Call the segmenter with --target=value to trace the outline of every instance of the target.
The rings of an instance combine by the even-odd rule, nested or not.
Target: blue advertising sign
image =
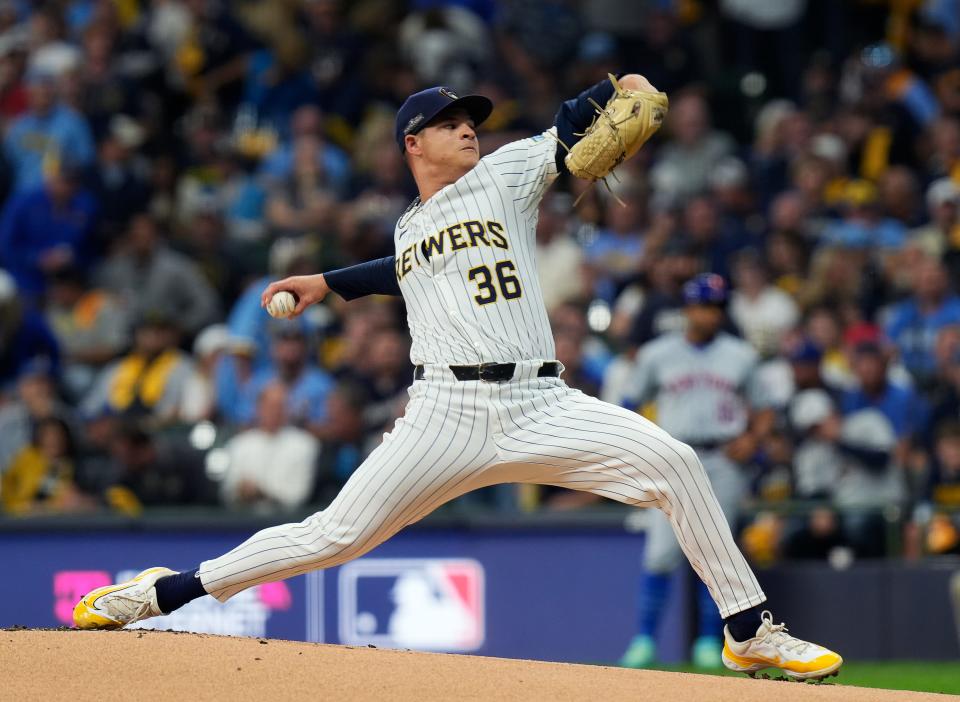
[[[145,621],[143,627],[350,644],[562,661],[607,662],[617,660],[634,632],[637,581],[640,571],[642,536],[612,531],[521,531],[411,530],[403,532],[365,557],[330,570],[252,588],[223,604],[205,597],[168,616]],[[15,608],[0,610],[0,626],[19,624],[34,627],[70,625],[73,605],[87,591],[156,564],[183,570],[229,550],[248,535],[243,531],[191,532],[0,532],[0,561],[7,566],[9,575],[0,580],[0,602],[17,603]],[[686,587],[679,587],[665,615],[660,650],[665,661],[682,657],[686,639]]]

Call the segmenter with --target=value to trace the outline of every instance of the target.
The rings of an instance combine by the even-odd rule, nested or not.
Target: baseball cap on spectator
[[[468,95],[461,97],[448,87],[435,86],[410,95],[396,114],[395,137],[401,152],[405,151],[405,136],[418,133],[443,111],[454,108],[460,108],[466,111],[477,127],[488,118],[493,109],[493,104],[490,99],[480,95]]]
[[[847,147],[842,138],[834,134],[824,133],[815,136],[811,141],[810,146],[810,150],[813,155],[825,159],[834,163],[844,163],[847,157]]]
[[[791,363],[814,363],[819,364],[822,358],[823,354],[822,350],[818,347],[809,339],[805,338],[803,341],[790,350],[788,357]]]
[[[843,340],[844,346],[851,348],[855,348],[863,344],[874,344],[879,346],[882,340],[882,333],[879,327],[873,324],[866,322],[858,322],[848,327],[843,335]]]
[[[926,0],[919,12],[919,19],[927,26],[939,28],[955,42],[960,40],[960,2],[956,0]]]
[[[841,440],[845,445],[855,448],[876,451],[892,451],[897,441],[894,429],[890,421],[883,413],[876,409],[871,408],[857,411],[845,417],[841,429]]]
[[[190,215],[194,217],[215,217],[222,214],[223,207],[217,195],[212,189],[206,188],[201,188],[195,195],[191,204]]]
[[[53,79],[57,79],[79,67],[82,61],[82,53],[78,48],[64,41],[51,41],[33,50],[30,57],[30,65],[27,73],[38,71],[48,75]]]
[[[842,204],[853,207],[865,207],[877,204],[878,194],[876,186],[869,181],[862,179],[853,179],[846,184],[841,199]]]
[[[193,355],[199,358],[205,357],[220,351],[226,351],[230,349],[232,340],[228,327],[223,324],[213,324],[202,330],[197,336],[193,345]]]
[[[29,49],[30,37],[29,30],[24,27],[14,27],[0,35],[0,58],[11,53],[27,51]]]
[[[854,346],[853,350],[855,354],[860,355],[883,356],[885,355],[884,349],[879,342],[873,341],[861,341]]]
[[[24,74],[24,82],[29,85],[40,84],[50,84],[55,82],[57,77],[56,73],[41,65],[31,65]]]
[[[802,391],[795,396],[791,402],[789,410],[790,423],[798,432],[806,432],[827,418],[834,410],[834,405],[828,393],[821,389],[810,389]]]
[[[797,110],[796,105],[791,101],[784,99],[775,99],[765,104],[758,113],[754,123],[755,137],[761,140],[768,137],[769,134],[778,128],[782,120],[795,114]]]
[[[140,146],[144,141],[146,134],[144,129],[136,120],[129,116],[124,114],[117,114],[112,117],[109,124],[109,132],[112,138],[128,149],[134,149]]]
[[[309,237],[294,238],[284,237],[277,240],[270,246],[268,268],[273,275],[282,276],[290,275],[295,264],[309,261],[313,252]]]
[[[934,181],[928,188],[925,195],[928,208],[935,209],[947,203],[951,203],[960,205],[960,187],[953,179],[946,177]]]
[[[249,337],[242,335],[231,334],[228,340],[228,352],[233,355],[244,356],[252,356],[256,355],[257,347],[255,340]]]
[[[17,378],[18,381],[30,378],[42,378],[51,379],[53,366],[50,358],[45,355],[32,357],[18,369]]]
[[[728,156],[720,160],[712,169],[708,178],[709,185],[713,189],[718,189],[742,187],[748,184],[748,172],[746,167],[740,159],[732,156]]]
[[[683,290],[684,302],[688,305],[723,305],[727,299],[727,284],[720,275],[713,273],[705,273],[697,276],[685,284]]]

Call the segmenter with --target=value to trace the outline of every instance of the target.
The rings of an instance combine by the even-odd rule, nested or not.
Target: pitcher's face
[[[438,116],[417,134],[407,138],[408,150],[423,159],[424,164],[432,168],[450,167],[459,171],[460,175],[472,169],[479,161],[479,146],[473,121],[465,110],[451,110]]]

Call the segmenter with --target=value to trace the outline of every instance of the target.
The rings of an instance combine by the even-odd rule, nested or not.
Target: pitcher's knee
[[[674,466],[678,471],[683,471],[697,476],[701,475],[705,475],[705,470],[694,448],[688,444],[678,440],[674,440],[671,447],[675,453],[676,459]]]
[[[358,549],[363,536],[363,528],[359,525],[340,522],[327,518],[324,512],[318,512],[300,524],[309,529],[310,536],[307,540],[304,556],[322,561],[337,560],[353,551]]]

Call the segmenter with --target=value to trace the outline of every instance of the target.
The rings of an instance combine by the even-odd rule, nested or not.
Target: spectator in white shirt
[[[799,308],[790,295],[770,283],[763,263],[755,252],[745,251],[737,256],[732,270],[735,286],[730,303],[730,315],[744,336],[762,355],[766,356],[776,352],[784,335],[799,322]]]
[[[222,486],[222,496],[225,503],[236,506],[254,507],[260,509],[292,509],[303,505],[308,499],[313,486],[319,443],[309,432],[287,424],[287,392],[279,382],[265,385],[258,397],[256,426],[233,437],[225,446],[231,462]]]

